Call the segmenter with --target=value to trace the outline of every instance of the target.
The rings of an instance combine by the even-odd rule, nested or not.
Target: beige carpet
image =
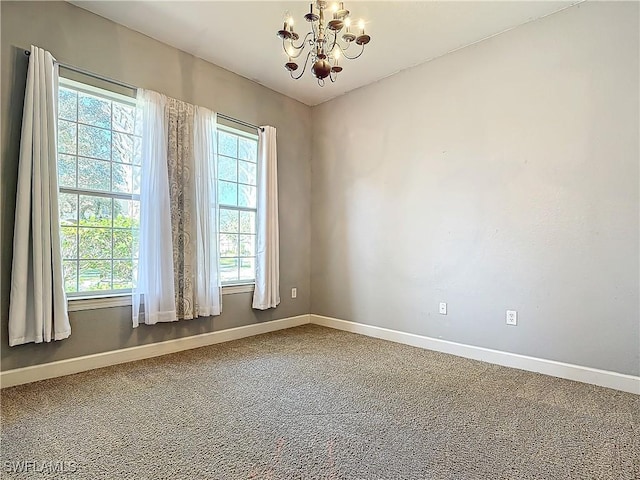
[[[640,479],[640,396],[482,363],[311,325],[233,342],[2,390],[2,478],[137,479]],[[39,470],[15,475],[15,462],[33,460]],[[51,462],[65,462],[66,472],[46,474]]]

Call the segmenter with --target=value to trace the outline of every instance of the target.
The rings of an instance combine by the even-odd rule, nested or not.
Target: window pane
[[[256,216],[255,212],[251,212],[242,211],[240,214],[240,233],[250,233],[254,234],[256,226]]]
[[[135,260],[139,258],[139,232],[137,229],[132,231],[132,258]],[[135,270],[135,266],[134,264],[134,268]]]
[[[256,252],[255,251],[255,235],[240,235],[240,256],[255,256]]]
[[[60,193],[59,198],[59,206],[60,222],[62,226],[67,225],[78,225],[78,196],[75,194]]]
[[[133,194],[140,194],[141,176],[141,167],[132,166],[132,175],[133,177],[132,182]]]
[[[238,164],[238,182],[253,185],[257,185],[257,173],[256,164],[243,161],[239,161]]]
[[[103,161],[79,157],[78,160],[78,187],[82,189],[108,191],[110,190],[111,170],[111,162]]]
[[[121,228],[125,228],[129,229],[138,227],[139,215],[139,201],[133,200],[114,199],[114,222],[113,220],[114,227]]]
[[[220,258],[220,277],[222,282],[230,282],[239,280],[238,265],[238,258]]]
[[[76,154],[77,135],[76,124],[68,121],[60,120],[58,122],[58,151],[62,153]]]
[[[225,209],[220,208],[220,232],[227,233],[237,233],[239,225],[238,218],[238,211]]]
[[[73,259],[78,258],[77,251],[77,228],[73,227],[61,227],[61,243],[62,257],[66,259]]]
[[[59,90],[59,95],[58,114],[59,118],[64,119],[75,121],[77,118],[77,94],[75,91],[60,87]]]
[[[111,128],[111,101],[110,101],[80,92],[78,95],[78,120],[79,122],[106,128]]]
[[[241,137],[239,139],[239,147],[238,158],[243,160],[247,160],[255,163],[257,155],[257,142],[258,141]]]
[[[111,230],[106,228],[79,228],[79,250],[80,258],[87,259],[103,259],[112,258],[112,246]]]
[[[133,163],[134,145],[134,136],[123,133],[115,132],[113,134],[112,156],[112,160],[116,162]]]
[[[131,260],[124,261],[120,260],[114,260],[113,265],[113,289],[129,289],[133,288],[133,261]]]
[[[220,257],[229,257],[238,256],[238,235],[230,234],[220,234]]]
[[[255,258],[241,258],[240,261],[240,269],[239,280],[255,280]]]
[[[218,181],[218,190],[219,202],[220,204],[238,206],[237,194],[238,196],[238,186],[237,184],[225,181]]]
[[[76,261],[63,261],[63,272],[65,288],[65,292],[77,292],[77,265]]]
[[[233,158],[223,157],[225,156],[218,156],[218,175],[220,179],[225,180],[236,182],[238,178],[237,171],[237,160]]]
[[[111,192],[128,195],[139,194],[141,148],[139,111],[130,103],[113,100],[110,92],[88,93],[78,90],[61,78],[58,101],[58,155],[59,186],[66,189],[82,189],[74,194],[60,192],[59,199],[61,231],[61,246],[65,265],[65,289],[69,292],[88,292],[131,288],[137,264],[137,247],[139,215],[139,200],[113,199]],[[94,190],[97,194],[84,194],[84,190]],[[237,203],[237,190],[234,197]]]
[[[111,227],[112,198],[84,195],[80,195],[79,219],[81,226],[88,226]]]
[[[76,185],[76,157],[74,156],[59,154],[58,157],[58,173],[59,187],[63,187],[74,188]]]
[[[116,102],[113,102],[113,130],[115,130],[127,133],[134,133],[135,108],[127,105]]]
[[[256,187],[244,185],[238,185],[238,205],[243,207],[256,208]]]
[[[134,259],[133,261],[132,274],[132,282],[135,287],[137,281],[138,275],[138,264],[137,260]]]
[[[139,217],[139,201],[133,200],[128,200],[114,199],[114,227],[118,227],[125,230],[114,230],[114,258],[137,258],[138,254],[138,239]]]
[[[132,230],[127,229],[119,230],[115,229],[117,230],[113,230],[113,258],[129,259],[133,258],[133,234]]]
[[[139,137],[134,137],[134,143],[133,162],[134,164],[139,165],[141,164],[142,144],[142,139]]]
[[[114,192],[133,193],[133,173],[132,166],[123,164],[117,164],[112,164],[113,170],[113,184],[112,188]]]
[[[218,132],[218,153],[225,156],[232,157],[237,157],[237,136],[220,130]]]
[[[111,160],[111,131],[84,125],[78,125],[78,154],[80,155],[107,160]]]
[[[111,261],[97,260],[81,260],[79,263],[79,291],[86,291],[107,290],[111,290]]]

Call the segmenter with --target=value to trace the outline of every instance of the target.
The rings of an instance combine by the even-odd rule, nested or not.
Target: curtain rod
[[[79,73],[101,80],[106,81],[135,91],[139,88],[117,80],[116,80],[70,65],[55,61],[58,65],[69,70]],[[242,121],[224,114],[218,113],[217,116],[232,122],[251,128],[262,131],[264,131],[264,127],[257,126],[247,122]],[[31,52],[27,50],[24,50],[25,55],[30,56]]]
[[[103,76],[83,69],[67,64],[60,62],[56,60],[55,63],[59,66],[72,71],[94,78],[114,84],[135,91],[139,88],[137,87],[105,76]],[[31,52],[26,50],[24,50],[25,55],[30,56]]]
[[[264,131],[264,128],[259,126],[254,125],[250,123],[242,121],[224,114],[218,113],[217,116],[219,117],[238,124],[243,125],[247,127],[262,131]]]

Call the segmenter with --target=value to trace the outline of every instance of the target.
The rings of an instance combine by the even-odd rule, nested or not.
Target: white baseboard
[[[0,386],[3,388],[138,360],[172,353],[294,327],[310,323],[412,346],[446,353],[508,367],[515,368],[633,393],[640,394],[640,377],[511,353],[458,343],[394,330],[317,315],[309,314],[166,341],[37,365],[0,372]]]
[[[172,340],[79,357],[0,372],[0,384],[2,388],[8,387],[81,372],[104,367],[163,355],[252,336],[306,324],[310,323],[310,316],[306,314],[297,316],[197,335]]]
[[[455,355],[513,368],[534,372],[637,394],[640,394],[640,377],[628,375],[576,365],[473,346],[369,325],[311,314],[310,323],[355,333],[417,347]]]

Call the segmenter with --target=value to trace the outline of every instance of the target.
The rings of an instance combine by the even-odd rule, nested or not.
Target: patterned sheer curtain
[[[217,223],[215,168],[215,113],[175,99],[169,99],[166,112],[168,119],[168,168],[173,246],[174,280],[177,319],[192,319],[200,316],[219,315],[221,310],[218,275],[217,234]]]
[[[168,99],[166,114],[168,125],[168,148],[167,160],[169,184],[173,255],[176,314],[178,319],[190,319],[194,318],[195,249],[194,187],[193,136],[194,106],[175,99]]]
[[[167,173],[146,184],[144,178],[141,193],[141,216],[139,280],[136,294],[147,296],[146,286],[156,281],[161,284],[163,302],[174,307],[165,310],[171,316],[148,321],[145,314],[145,322],[185,320],[203,316],[219,315],[221,311],[220,286],[218,270],[217,213],[215,138],[216,132],[216,118],[213,112],[181,101],[163,96],[163,108],[156,112],[156,122],[147,120],[145,128],[149,125],[162,131],[143,133],[143,176],[145,172],[145,162],[160,164],[158,169]],[[156,228],[161,238],[156,237],[155,242],[167,243],[171,248],[164,248],[163,253],[143,263],[143,248],[155,249],[153,232],[144,232],[145,224],[142,220],[144,213],[161,218],[162,228]],[[157,155],[147,157],[145,147],[148,138],[159,142]],[[162,275],[151,278],[154,272],[163,271]],[[136,326],[136,307],[134,303],[134,326]],[[157,268],[168,263],[171,267]],[[143,244],[143,237],[150,241]]]

